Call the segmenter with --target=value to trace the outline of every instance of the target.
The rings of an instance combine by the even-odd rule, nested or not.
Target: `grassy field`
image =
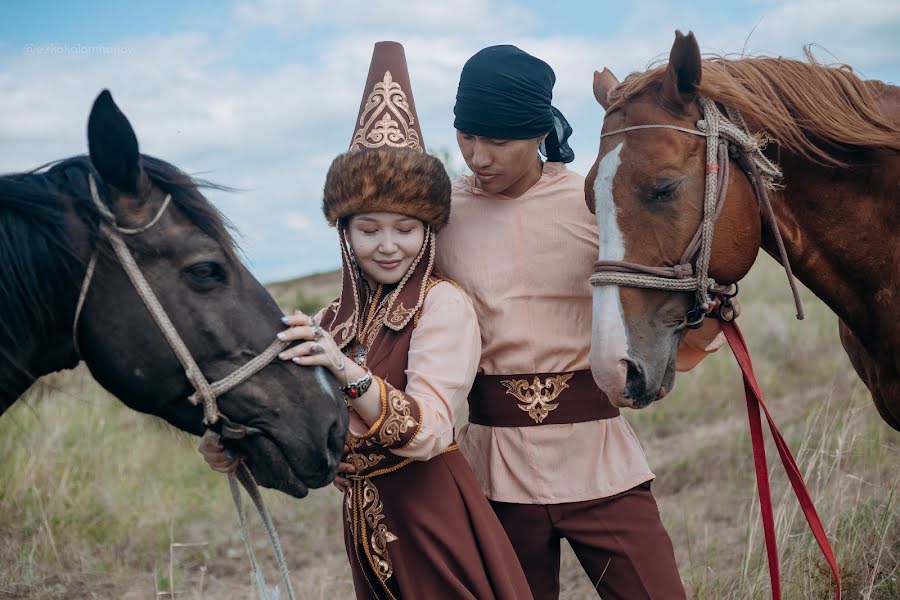
[[[98,388],[84,369],[41,379],[0,421],[0,598],[252,598],[249,570],[224,477],[209,470],[195,451],[197,439],[173,430],[158,420],[127,410]],[[742,288],[743,315],[741,321],[767,401],[802,469],[841,564],[847,598],[900,599],[900,460],[900,435],[883,424],[838,343],[836,318],[808,292],[803,294],[809,318],[796,322],[783,274],[771,260],[763,256]],[[680,379],[672,395],[651,409],[627,414],[643,442],[657,477],[653,488],[677,551],[682,577],[693,599],[769,598],[768,583],[740,374],[726,348]],[[300,502],[272,492],[267,495],[301,599],[351,599],[352,587],[341,540],[340,495],[328,487]],[[830,597],[830,577],[771,447],[770,461],[786,599]],[[312,308],[335,293],[336,278],[328,274],[270,286],[284,308]],[[563,561],[562,598],[594,598],[590,583],[569,551]],[[252,519],[254,544],[265,561],[269,583],[277,581],[261,525]]]

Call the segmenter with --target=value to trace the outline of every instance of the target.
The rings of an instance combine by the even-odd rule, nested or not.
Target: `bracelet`
[[[371,371],[367,371],[363,377],[356,381],[340,387],[341,391],[350,399],[355,399],[361,397],[369,388],[373,380]]]

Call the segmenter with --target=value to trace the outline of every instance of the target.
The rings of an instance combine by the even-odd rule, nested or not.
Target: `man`
[[[598,254],[598,225],[584,202],[584,177],[565,168],[575,157],[566,142],[572,131],[562,114],[551,105],[555,75],[549,65],[513,46],[493,46],[476,53],[462,69],[454,113],[459,146],[472,175],[461,177],[453,186],[451,221],[438,237],[438,265],[471,295],[482,331],[482,355],[470,402],[470,421],[460,434],[460,445],[513,544],[536,600],[559,597],[560,539],[566,538],[602,598],[685,598],[676,563],[671,542],[663,526],[649,485],[654,477],[632,428],[593,383],[588,361],[591,333],[591,289],[587,279]],[[679,358],[680,366],[694,366],[717,333],[714,326],[698,332]]]

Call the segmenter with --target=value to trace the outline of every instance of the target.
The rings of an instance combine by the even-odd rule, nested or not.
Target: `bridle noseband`
[[[671,124],[636,125],[602,133],[601,138],[636,130],[653,129],[670,129],[706,138],[706,162],[705,189],[702,221],[677,265],[670,267],[652,267],[624,261],[599,260],[595,263],[590,281],[593,286],[614,285],[696,293],[696,303],[681,322],[683,327],[698,327],[714,304],[714,296],[722,299],[719,315],[724,318],[722,307],[729,307],[738,290],[737,284],[721,285],[708,275],[715,224],[726,199],[730,160],[734,159],[747,175],[754,190],[760,210],[773,233],[795,302],[798,320],[803,318],[803,311],[795,281],[767,192],[768,180],[781,177],[781,171],[763,155],[759,142],[749,133],[746,124],[738,111],[728,106],[724,107],[730,119],[725,117],[712,100],[701,96],[698,100],[702,118],[697,123],[697,130]]]
[[[133,229],[121,227],[117,224],[115,216],[101,200],[93,176],[89,173],[88,178],[91,197],[102,218],[98,228],[100,232],[110,243],[122,267],[183,367],[187,378],[196,391],[187,398],[195,406],[203,401],[203,424],[228,439],[239,439],[249,435],[261,433],[259,429],[234,423],[218,410],[216,399],[252,376],[273,361],[287,344],[277,339],[261,353],[223,379],[211,383],[207,380],[141,271],[122,236],[141,234],[157,224],[171,203],[171,194],[167,195],[155,216],[145,225]],[[80,317],[94,274],[98,257],[98,249],[94,248],[82,284],[73,322],[73,338],[76,354],[81,357],[77,333]]]

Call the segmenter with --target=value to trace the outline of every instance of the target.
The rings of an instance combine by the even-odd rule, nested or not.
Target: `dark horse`
[[[900,430],[900,321],[894,311],[900,297],[900,88],[875,81],[862,81],[847,67],[836,68],[780,58],[702,59],[696,39],[678,32],[667,65],[629,76],[621,85],[609,70],[595,74],[594,94],[606,111],[599,154],[585,184],[589,207],[596,212],[601,234],[601,260],[664,267],[676,266],[701,221],[706,172],[705,138],[669,128],[645,128],[616,131],[641,125],[671,125],[697,130],[699,97],[740,111],[750,130],[771,139],[764,156],[780,166],[783,176],[771,196],[776,224],[784,240],[787,256],[798,278],[833,310],[839,319],[840,337],[853,365],[869,389],[880,414],[889,425]],[[620,404],[642,408],[671,390],[674,377],[674,351],[684,330],[679,324],[691,305],[693,293],[604,285],[595,289],[592,367],[598,385]],[[749,270],[760,247],[778,259],[775,237],[763,224],[750,180],[741,168],[732,167],[723,209],[715,226],[709,274],[718,283],[738,282]]]
[[[102,218],[89,193],[88,175],[96,180],[101,197],[121,227],[139,227],[154,218],[168,194],[172,203],[152,229],[127,238],[128,247],[204,375],[211,381],[226,376],[268,347],[281,329],[281,312],[271,297],[240,262],[224,219],[199,191],[204,184],[165,162],[139,153],[135,133],[106,90],[94,102],[88,124],[89,154],[56,162],[48,170],[0,176],[0,415],[41,375],[75,367],[81,357],[97,381],[131,408],[158,416],[185,432],[203,434],[202,409],[186,401],[194,391],[178,360],[98,229]],[[347,427],[347,414],[333,379],[322,370],[304,369],[277,360],[218,399],[218,408],[230,421],[262,431],[231,444],[248,458],[257,482],[300,498],[309,488],[326,485],[335,475]],[[73,321],[89,256],[99,250],[97,266],[73,339]]]

